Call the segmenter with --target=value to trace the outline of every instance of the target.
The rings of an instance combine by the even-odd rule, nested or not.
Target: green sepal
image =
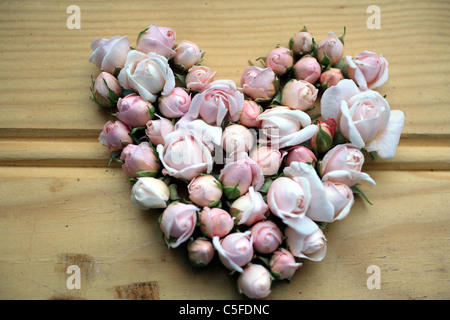
[[[169,199],[173,201],[177,201],[181,199],[178,193],[177,186],[176,184],[171,184],[168,186],[170,193]]]
[[[263,185],[258,191],[258,192],[263,193],[268,193],[268,191],[270,187],[273,182],[273,180],[268,178],[269,179],[266,179]]]
[[[346,28],[344,25],[344,30],[343,34],[339,37],[337,38],[343,43],[341,44],[345,45],[345,41],[344,40],[346,33]]]
[[[113,161],[118,162],[122,164],[125,162],[123,161],[119,158],[121,153],[121,150],[113,150],[110,155],[110,159],[108,165],[109,167]]]
[[[329,58],[326,54],[325,52],[324,55],[324,56],[320,62],[320,64],[326,67],[328,67],[329,66],[331,62]]]
[[[316,134],[316,146],[319,153],[323,153],[327,151],[331,148],[333,141],[331,136],[322,129],[320,123],[318,125],[319,129],[317,133]]]
[[[219,200],[212,202],[209,204],[209,207],[221,207],[221,201],[219,198]]]
[[[241,192],[240,191],[237,187],[239,183],[237,183],[236,186],[232,187],[225,187],[224,186],[223,191],[225,195],[228,199],[232,200],[236,199],[241,196]]]
[[[147,28],[146,28],[139,33],[137,38],[136,42],[138,42],[140,38],[149,28],[148,26]]]
[[[364,193],[357,187],[357,184],[354,185],[350,187],[354,194],[358,194],[362,196],[371,206],[372,204],[368,199]]]
[[[158,173],[159,172],[144,171],[140,171],[136,173],[138,175],[136,176],[143,177],[156,177]]]
[[[293,51],[292,50],[292,49],[294,42],[294,38],[292,38],[294,37],[290,38],[289,43],[289,50]]]

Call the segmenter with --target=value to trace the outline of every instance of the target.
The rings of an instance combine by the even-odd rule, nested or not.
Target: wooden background
[[[406,115],[406,122],[396,156],[391,160],[367,162],[364,168],[377,182],[377,187],[362,186],[373,206],[358,198],[349,216],[343,220],[330,225],[325,234],[328,240],[328,253],[322,262],[306,262],[290,283],[278,282],[273,285],[270,299],[449,299],[450,183],[450,92],[450,1],[440,1],[351,1],[211,1],[84,1],[1,0],[0,8],[0,299],[242,299],[235,289],[235,278],[219,265],[202,270],[192,270],[182,250],[168,250],[161,237],[157,222],[157,213],[138,210],[130,203],[130,186],[119,166],[107,167],[109,153],[96,139],[109,116],[90,100],[90,77],[98,74],[97,68],[88,62],[91,41],[96,38],[109,38],[116,35],[128,35],[133,43],[139,32],[152,23],[174,28],[178,40],[186,39],[196,43],[206,52],[204,63],[218,72],[217,77],[238,82],[242,71],[249,60],[265,55],[278,44],[287,46],[290,37],[306,25],[317,40],[334,31],[339,35],[347,27],[345,54],[355,55],[365,50],[381,53],[389,62],[389,81],[378,91],[387,97],[392,109],[401,109]],[[66,285],[68,265],[79,265],[82,273],[81,289],[69,290]],[[81,8],[81,30],[71,30],[66,27],[67,7],[74,4]],[[377,4],[381,10],[381,30],[369,30],[366,25],[368,5]],[[372,265],[379,266],[381,271],[381,289],[368,290],[366,269]]]

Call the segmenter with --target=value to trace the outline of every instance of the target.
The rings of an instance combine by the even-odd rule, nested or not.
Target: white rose
[[[168,186],[162,181],[158,179],[151,177],[140,177],[137,182],[133,185],[131,193],[131,202],[138,208],[144,210],[155,208],[166,208],[167,204],[166,202],[169,200],[170,192]]]

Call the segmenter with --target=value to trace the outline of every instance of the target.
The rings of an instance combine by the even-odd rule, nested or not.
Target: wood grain
[[[235,289],[235,279],[219,263],[203,270],[193,269],[188,263],[184,249],[169,250],[162,239],[157,221],[159,212],[146,212],[136,209],[130,202],[130,185],[117,162],[108,168],[109,152],[96,140],[104,124],[110,118],[103,109],[90,100],[90,79],[100,71],[87,61],[91,53],[90,44],[93,39],[127,34],[133,44],[138,33],[152,23],[174,28],[178,40],[186,39],[197,43],[206,53],[203,63],[217,71],[217,77],[238,82],[248,61],[265,55],[278,44],[287,46],[290,37],[306,25],[317,40],[324,38],[330,30],[340,34],[347,27],[345,54],[355,55],[365,50],[381,53],[389,62],[389,81],[378,91],[386,96],[392,109],[402,110],[406,115],[406,122],[396,156],[388,160],[366,161],[364,169],[378,182],[376,187],[361,186],[373,205],[358,197],[350,215],[346,219],[329,225],[326,231],[328,248],[326,258],[319,263],[306,262],[290,283],[274,283],[269,299],[450,299],[449,254],[450,128],[448,124],[450,113],[450,61],[448,40],[450,36],[450,1],[376,1],[381,10],[381,30],[369,30],[366,25],[368,7],[373,1],[337,1],[330,3],[299,1],[196,1],[75,1],[21,1],[3,0],[0,9],[0,82],[0,299],[242,299]],[[68,290],[66,268],[72,264],[80,265],[82,286],[80,290]],[[71,30],[66,27],[67,6],[77,4],[81,10],[81,30]],[[370,264],[381,268],[381,290],[369,290],[366,284]]]

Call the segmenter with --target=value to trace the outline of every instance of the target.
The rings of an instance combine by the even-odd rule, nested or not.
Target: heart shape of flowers
[[[196,44],[186,40],[177,42],[175,32],[170,28],[152,24],[138,35],[135,48],[131,48],[128,36],[92,40],[90,59],[101,71],[91,85],[92,100],[104,107],[115,118],[106,123],[99,137],[99,142],[110,149],[110,161],[119,161],[132,184],[130,201],[141,210],[161,210],[160,229],[169,248],[186,247],[192,266],[205,267],[215,260],[237,276],[238,291],[250,299],[261,299],[269,296],[273,280],[290,280],[302,265],[302,260],[321,261],[326,255],[327,243],[324,231],[325,224],[346,218],[354,203],[354,194],[361,194],[368,201],[358,186],[361,180],[375,186],[375,181],[362,170],[365,158],[392,158],[395,154],[406,117],[402,111],[390,109],[389,102],[374,89],[384,84],[388,78],[388,62],[381,55],[366,51],[354,57],[344,55],[344,34],[338,37],[332,32],[318,44],[305,28],[293,36],[286,47],[278,46],[243,70],[239,85],[228,79],[216,79],[216,72],[202,64],[203,52]],[[314,105],[320,98],[321,110],[317,112]]]

